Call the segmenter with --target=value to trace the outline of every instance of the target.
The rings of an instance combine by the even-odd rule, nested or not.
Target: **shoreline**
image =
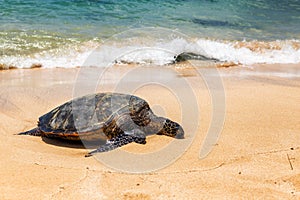
[[[134,63],[137,64],[160,65],[162,66],[172,64],[176,61],[180,61],[194,59],[212,61],[220,61],[220,67],[226,67],[238,65],[253,65],[254,63],[279,64],[300,64],[300,40],[296,39],[262,41],[253,39],[248,41],[242,40],[230,40],[214,38],[207,38],[183,36],[178,33],[178,38],[168,39],[161,39],[161,35],[168,35],[174,31],[170,30],[160,29],[156,31],[161,31],[160,35],[154,30],[150,28],[144,29],[138,29],[135,31],[142,31],[148,34],[153,33],[153,38],[146,39],[145,37],[132,36],[129,30],[127,37],[132,39],[130,40],[123,39],[120,41],[110,38],[102,42],[95,40],[91,40],[79,43],[72,44],[67,45],[63,43],[59,46],[53,49],[48,49],[37,51],[35,48],[33,52],[27,49],[23,53],[19,53],[8,55],[0,55],[0,70],[13,69],[47,68],[58,67],[72,68],[80,66],[91,66],[104,67],[113,63],[126,64]],[[97,56],[97,60],[92,59]]]
[[[53,198],[58,199],[71,198],[75,199],[106,198],[132,199],[195,198],[246,198],[250,196],[254,198],[299,198],[300,194],[300,127],[299,123],[300,113],[300,65],[257,65],[249,67],[236,67],[212,69],[206,68],[199,72],[195,69],[159,68],[131,66],[113,67],[104,72],[98,68],[82,69],[78,68],[68,69],[59,68],[51,69],[12,70],[0,71],[0,104],[0,147],[3,154],[1,161],[0,173],[1,177],[0,199],[40,198],[45,199]],[[187,140],[191,139],[192,143],[175,162],[157,171],[143,174],[129,174],[115,170],[93,158],[83,158],[87,150],[76,146],[45,142],[39,137],[18,136],[14,134],[34,127],[38,117],[77,95],[91,92],[92,91],[128,91],[142,97],[148,102],[156,114],[165,115],[174,120],[183,123]],[[207,82],[219,75],[224,89],[226,110],[224,124],[220,136],[207,157],[199,160],[199,152],[210,126],[213,113],[212,94],[220,92],[218,85],[212,85],[213,91],[208,91]],[[132,144],[125,146],[121,150],[137,153],[149,153],[166,147],[174,141],[164,136],[152,136],[147,138],[147,145]],[[179,98],[181,94],[187,95],[187,89],[192,92],[198,106],[198,122],[192,118],[185,121],[182,118],[184,112],[180,110],[188,100]],[[279,76],[283,73],[294,74],[295,76]],[[176,145],[183,145],[180,141]],[[151,84],[142,84],[151,81]]]

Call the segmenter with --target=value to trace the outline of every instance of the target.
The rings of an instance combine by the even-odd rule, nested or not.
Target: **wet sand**
[[[0,72],[0,143],[1,157],[0,177],[0,199],[177,199],[215,199],[226,198],[235,199],[248,198],[295,199],[300,197],[300,72],[300,65],[261,65],[261,66],[221,68],[217,71],[207,68],[198,71],[190,67],[183,69],[168,67],[164,69],[144,68],[132,66],[115,67],[108,70],[92,69],[47,69],[9,70]],[[162,152],[161,157],[149,161],[153,163],[168,156],[162,149],[166,149],[172,144],[176,144],[179,153],[170,152],[175,158],[165,166],[153,167],[151,172],[141,173],[128,173],[115,168],[129,161],[121,160],[119,165],[111,166],[99,161],[94,157],[84,158],[87,151],[82,145],[43,139],[39,137],[19,136],[14,134],[34,127],[39,116],[72,98],[95,91],[99,92],[112,91],[131,92],[146,99],[156,112],[182,124],[186,133],[186,139],[178,140],[158,135],[147,137],[147,145],[130,144],[121,148],[125,152],[147,155],[153,152]],[[211,125],[215,119],[222,121],[223,114],[225,117],[218,140],[212,144],[210,153],[200,160],[199,155]],[[211,98],[225,96],[225,102],[221,99],[214,102]],[[134,172],[134,165],[139,163],[130,163]]]

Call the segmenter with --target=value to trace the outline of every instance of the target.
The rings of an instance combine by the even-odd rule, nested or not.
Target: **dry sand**
[[[222,68],[218,70],[223,81],[224,91],[212,83],[209,91],[205,82],[213,79],[203,77],[218,77],[214,70],[206,69],[201,71],[202,78],[193,68],[180,69],[173,68],[159,69],[127,67],[114,67],[104,73],[98,69],[49,69],[9,70],[0,72],[0,149],[1,153],[0,182],[0,199],[202,199],[218,199],[222,198],[233,199],[268,199],[300,199],[300,65],[265,65],[265,66]],[[130,91],[146,99],[157,113],[164,115],[183,124],[182,114],[189,119],[183,123],[187,139],[178,141],[162,136],[148,136],[146,145],[130,144],[121,148],[123,151],[141,153],[158,152],[174,142],[183,154],[164,168],[147,173],[137,174],[122,172],[100,162],[94,157],[85,158],[86,149],[79,145],[73,145],[59,141],[43,140],[39,137],[19,136],[14,134],[35,127],[38,117],[77,95],[96,91]],[[199,153],[214,115],[222,116],[223,113],[213,113],[212,94],[224,94],[226,98],[225,120],[219,139],[208,156],[202,159],[199,158]],[[185,94],[189,89],[198,103],[198,110],[193,107],[182,111],[183,103],[190,102],[186,99],[176,99],[174,95]],[[151,84],[140,84],[140,76],[146,81],[152,80]],[[193,142],[187,149],[181,147],[186,145],[185,140]],[[183,80],[189,85],[176,84]],[[165,158],[163,153],[157,160]],[[190,119],[186,112],[192,112]],[[156,159],[149,161],[155,163]]]

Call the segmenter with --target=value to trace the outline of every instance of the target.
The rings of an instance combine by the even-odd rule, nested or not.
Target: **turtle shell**
[[[86,139],[87,140],[112,138],[113,136],[108,135],[103,131],[105,127],[109,127],[113,123],[122,116],[129,116],[136,125],[143,125],[150,121],[150,115],[153,114],[147,102],[144,100],[136,96],[126,94],[114,93],[98,93],[77,98],[61,105],[49,112],[39,118],[38,126],[44,136],[49,137],[53,137],[74,140]]]

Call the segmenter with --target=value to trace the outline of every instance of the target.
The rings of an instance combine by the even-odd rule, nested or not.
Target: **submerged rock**
[[[175,59],[175,63],[181,62],[189,60],[196,60],[207,61],[220,62],[220,60],[214,58],[208,57],[203,55],[190,52],[184,52],[182,53],[181,53],[174,57]]]

